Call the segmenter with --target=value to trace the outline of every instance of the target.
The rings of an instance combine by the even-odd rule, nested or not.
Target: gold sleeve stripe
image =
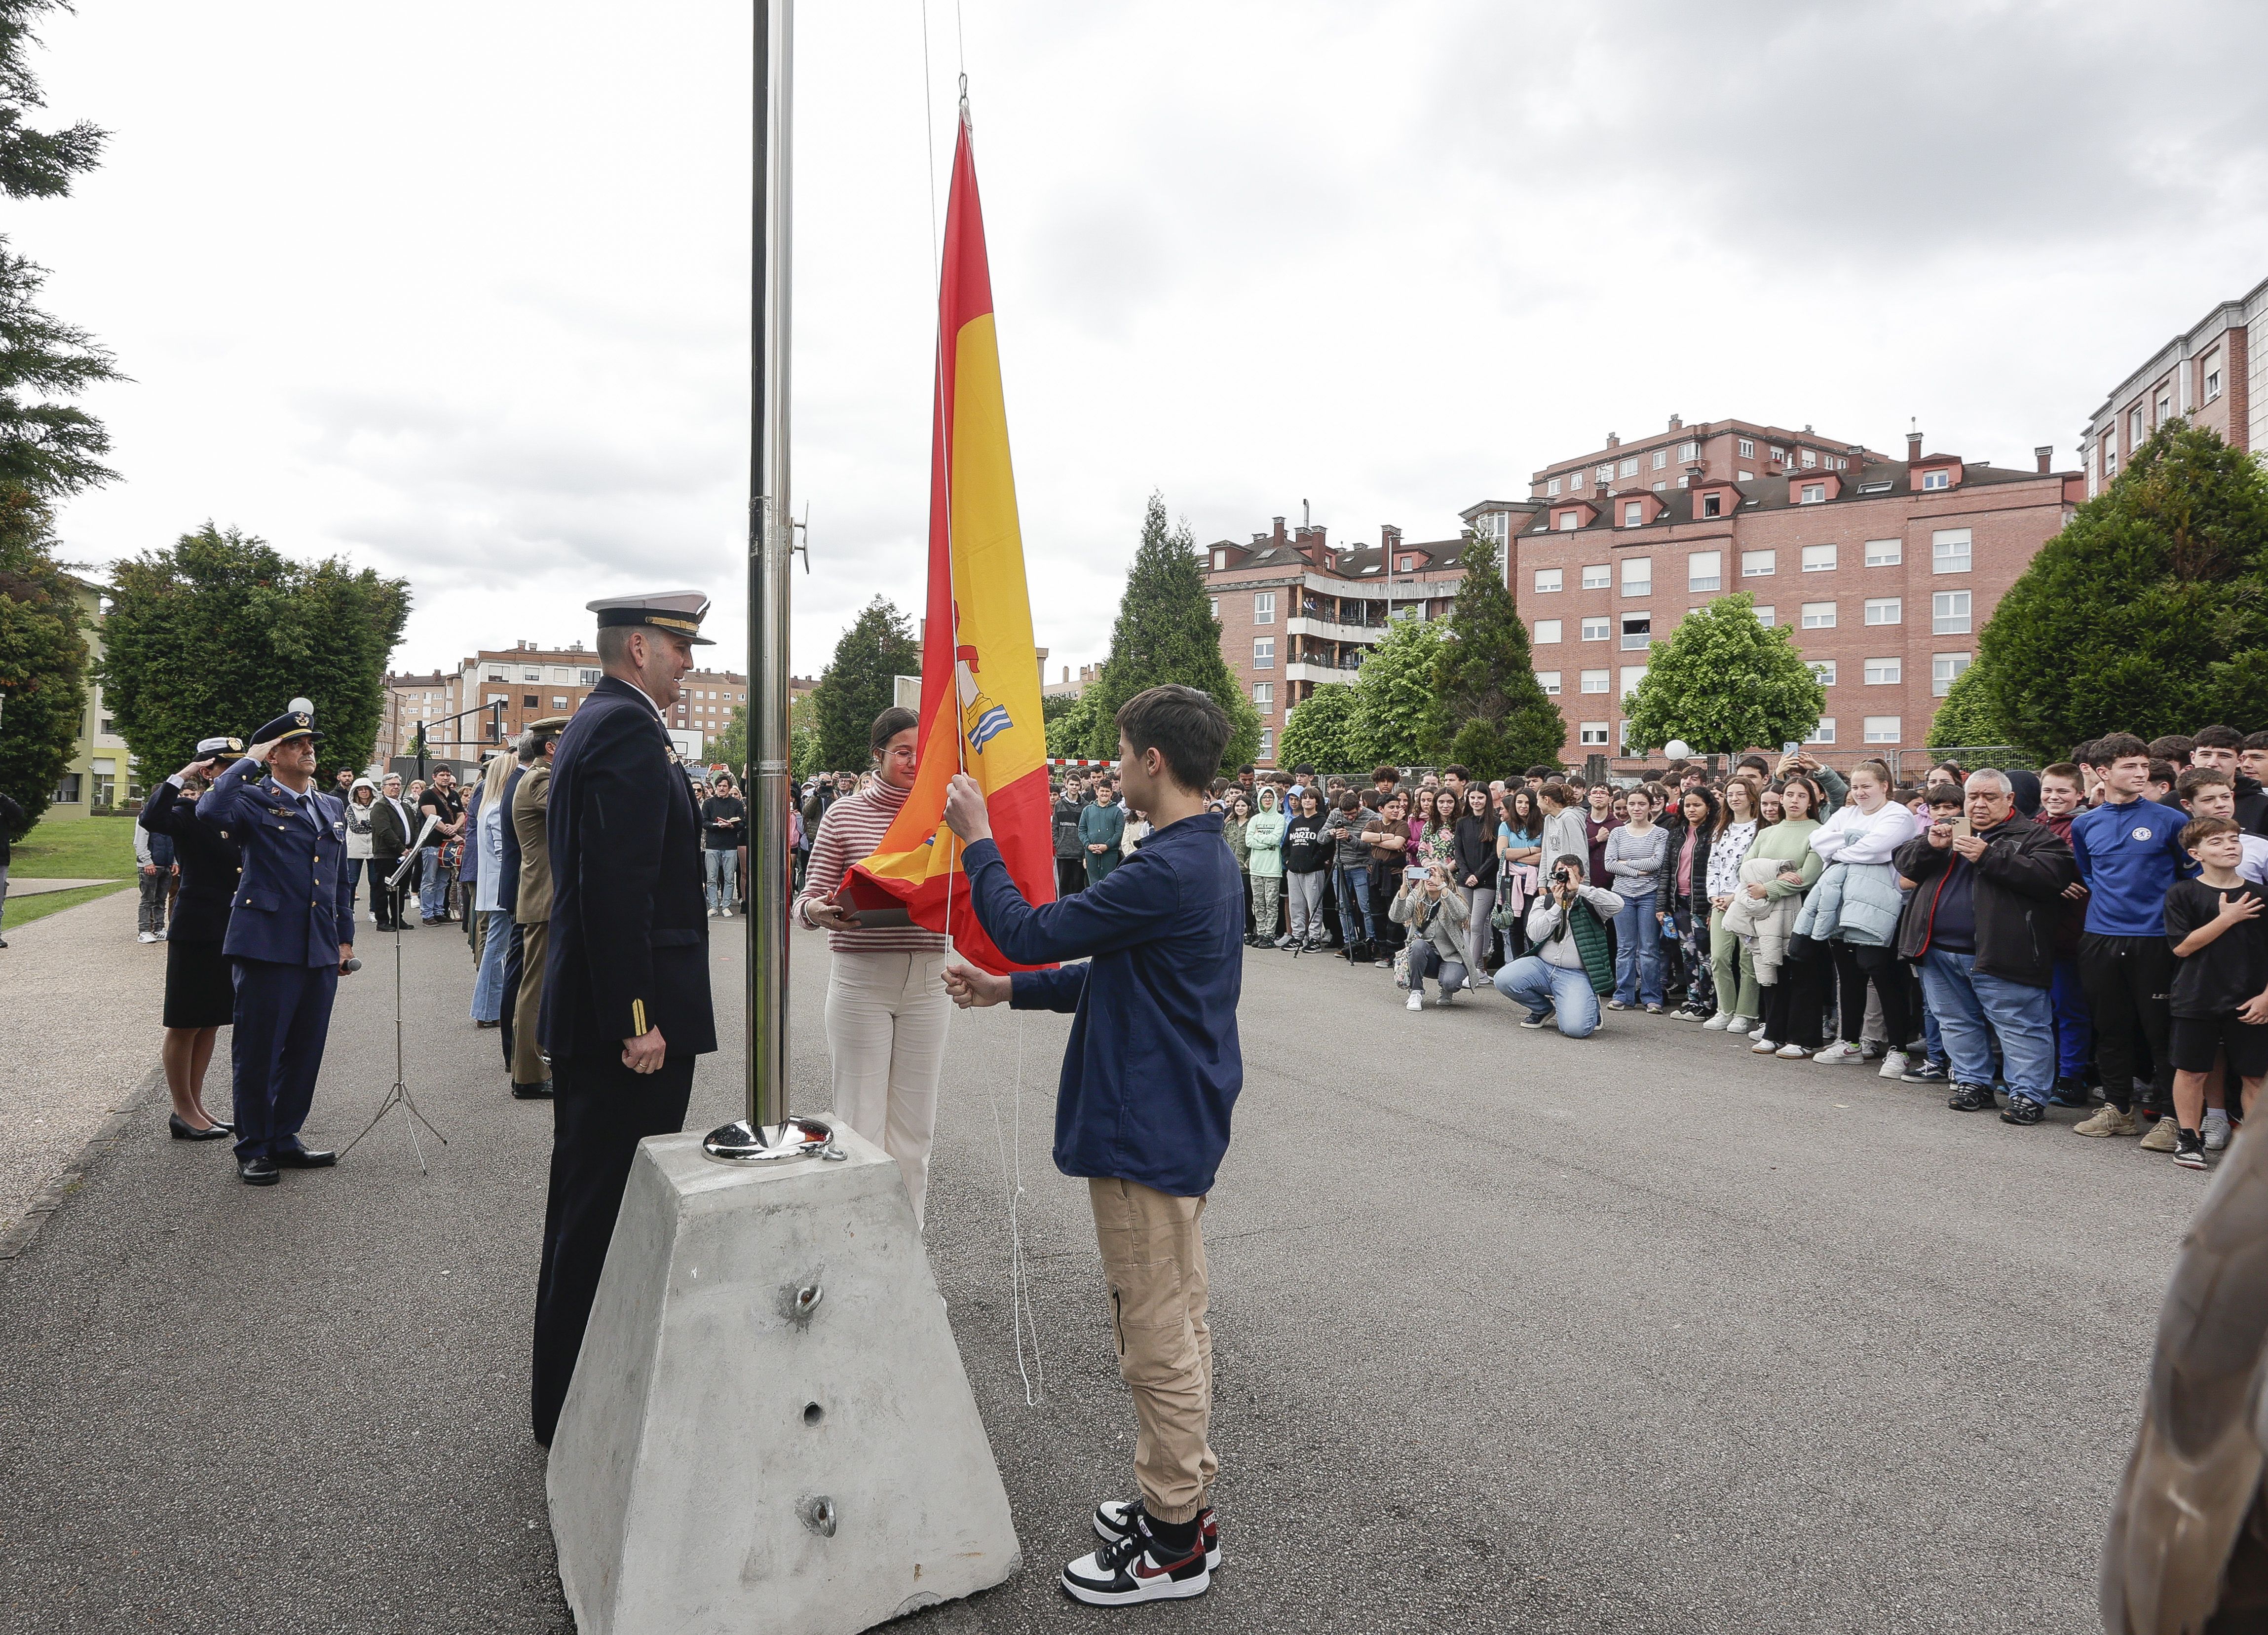
[[[641,1035],[648,1030],[644,1006],[642,999],[634,998],[632,1002],[633,1036]]]

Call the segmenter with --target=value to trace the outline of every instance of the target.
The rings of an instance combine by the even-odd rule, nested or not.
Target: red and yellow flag
[[[923,657],[918,770],[910,795],[875,852],[852,870],[844,895],[861,907],[903,905],[925,929],[951,932],[958,953],[994,975],[1019,968],[1001,955],[971,912],[959,843],[943,821],[946,785],[956,772],[968,772],[984,790],[993,834],[1012,876],[1028,901],[1051,902],[1055,895],[1050,794],[1039,677],[1012,470],[984,238],[966,114],[956,145],[943,251],[934,410],[928,593]]]

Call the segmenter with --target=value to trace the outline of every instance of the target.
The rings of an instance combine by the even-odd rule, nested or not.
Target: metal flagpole
[[[718,1160],[749,1160],[799,1157],[827,1146],[831,1132],[824,1123],[793,1117],[787,1110],[787,933],[793,870],[790,843],[790,567],[794,549],[790,494],[791,261],[793,0],[755,0],[751,353],[752,416],[747,538],[748,734],[755,776],[742,769],[743,788],[752,788],[749,912],[746,921],[744,1064],[747,1094],[744,1118],[710,1132],[703,1149]]]

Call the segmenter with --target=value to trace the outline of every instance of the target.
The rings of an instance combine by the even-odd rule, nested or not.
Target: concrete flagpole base
[[[697,1134],[648,1138],[637,1153],[548,1468],[549,1504],[561,1577],[580,1635],[760,1631],[843,1635],[1002,1582],[1021,1565],[1006,1497],[894,1160],[844,1127],[835,1138],[850,1157],[740,1166],[708,1159]]]

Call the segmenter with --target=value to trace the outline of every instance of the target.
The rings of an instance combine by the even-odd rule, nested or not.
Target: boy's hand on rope
[[[961,1008],[985,1007],[1006,1002],[1012,996],[1012,980],[1009,976],[990,975],[963,964],[951,967],[944,973],[943,982],[949,997]]]

